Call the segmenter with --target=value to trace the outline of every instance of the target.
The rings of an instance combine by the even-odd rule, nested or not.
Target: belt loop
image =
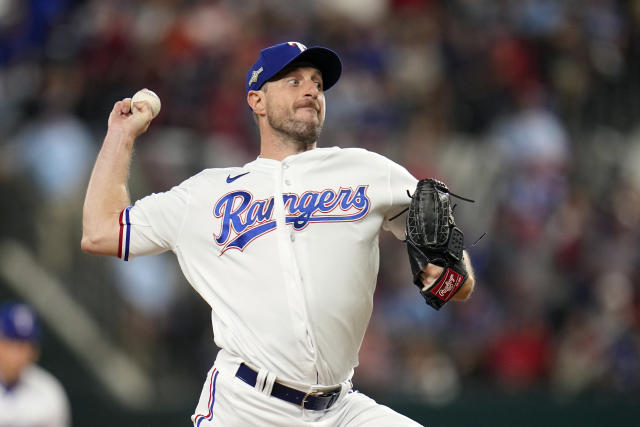
[[[262,393],[270,397],[276,377],[275,374],[271,373],[267,370],[263,368],[258,371],[255,388]]]
[[[265,383],[262,391],[265,395],[270,396],[271,396],[272,391],[274,384],[276,380],[276,375],[270,372],[268,372],[266,377],[265,379]]]
[[[341,384],[341,389],[339,395],[336,400],[337,401],[342,399],[348,392],[353,386],[351,379],[350,379],[343,381]]]
[[[269,372],[265,369],[259,369],[256,380],[255,386],[254,386],[258,391],[263,392],[265,385],[265,381],[267,377]]]

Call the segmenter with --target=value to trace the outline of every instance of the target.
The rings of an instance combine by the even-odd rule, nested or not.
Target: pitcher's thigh
[[[353,392],[344,397],[338,416],[338,425],[342,427],[387,427],[391,426],[398,427],[420,427],[421,425],[405,416],[394,411],[389,407],[379,404],[374,400],[363,394],[358,392]]]

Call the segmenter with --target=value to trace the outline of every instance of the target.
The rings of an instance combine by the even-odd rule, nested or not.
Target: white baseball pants
[[[321,411],[307,410],[293,404],[265,394],[236,377],[235,374],[241,361],[228,356],[225,351],[221,349],[214,365],[208,374],[194,415],[191,417],[194,427],[210,427],[214,426],[235,427],[268,427],[272,426],[283,427],[390,427],[419,427],[419,424],[362,394],[344,387],[340,397],[331,408]]]

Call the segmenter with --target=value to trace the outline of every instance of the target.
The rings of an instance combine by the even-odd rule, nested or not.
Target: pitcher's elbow
[[[83,233],[81,241],[81,249],[86,253],[97,255],[112,255],[114,252],[110,241],[102,236],[94,234]]]
[[[96,254],[97,252],[97,247],[98,247],[97,243],[91,236],[84,234],[83,235],[81,241],[81,248],[83,252],[91,254]]]
[[[117,255],[118,251],[120,227],[118,217],[114,216],[98,220],[91,218],[83,218],[82,231],[82,236],[80,244],[82,251],[90,254],[103,255]]]

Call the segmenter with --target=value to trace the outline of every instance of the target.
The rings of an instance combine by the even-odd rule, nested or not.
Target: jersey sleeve
[[[391,201],[389,207],[385,213],[382,226],[384,230],[390,231],[399,239],[403,240],[405,237],[405,226],[407,214],[406,210],[411,200],[409,195],[414,193],[418,180],[402,166],[394,162],[389,161],[388,165],[390,196]]]
[[[120,228],[118,257],[126,261],[139,256],[157,254],[175,248],[188,211],[190,196],[188,185],[184,183],[164,193],[155,193],[138,200],[135,204],[124,209],[120,216]]]

